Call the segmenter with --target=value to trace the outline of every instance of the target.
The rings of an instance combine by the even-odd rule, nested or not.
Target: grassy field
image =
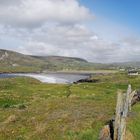
[[[14,67],[10,66],[6,67],[7,66],[1,66],[0,69],[0,73],[31,73],[40,72],[41,70],[41,68],[37,67],[36,67],[30,66],[32,67],[20,66]]]
[[[140,89],[140,77],[129,77],[125,74],[116,73],[116,74],[94,76],[92,77],[96,79],[100,79],[98,83],[87,83],[67,85],[63,84],[43,84],[36,80],[27,78],[0,79],[0,140],[97,140],[100,131],[104,124],[106,124],[108,120],[110,120],[114,114],[115,110],[117,92],[118,88],[125,92],[128,84],[132,84],[133,89]],[[137,104],[133,109],[128,120],[127,130],[128,130],[132,138],[130,139],[139,140],[140,134],[139,132],[140,128],[140,104]]]

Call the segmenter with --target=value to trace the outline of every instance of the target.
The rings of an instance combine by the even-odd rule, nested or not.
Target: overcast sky
[[[80,57],[88,60],[94,62],[105,62],[140,61],[140,27],[139,29],[140,21],[140,3],[136,0],[116,0],[72,0],[0,0],[0,49],[5,49],[17,51],[25,54],[36,55],[54,55],[76,57]]]

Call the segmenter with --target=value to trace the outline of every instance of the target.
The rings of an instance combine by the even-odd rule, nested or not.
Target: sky
[[[26,54],[44,56],[53,55],[73,57],[78,57],[83,58],[91,62],[109,63],[112,62],[140,61],[140,27],[139,29],[140,21],[140,0],[0,0],[0,49],[6,49],[15,51]]]

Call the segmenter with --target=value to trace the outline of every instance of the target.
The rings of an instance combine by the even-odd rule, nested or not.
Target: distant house
[[[129,72],[128,70],[128,75],[134,76],[139,75],[138,71],[134,70],[130,70]]]
[[[125,69],[124,68],[120,68],[119,71],[125,71]]]

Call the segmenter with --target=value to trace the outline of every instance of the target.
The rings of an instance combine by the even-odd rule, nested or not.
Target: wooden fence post
[[[123,95],[119,90],[117,100],[116,113],[115,121],[114,130],[114,140],[118,140],[119,127],[121,122],[121,114],[123,110]]]
[[[128,89],[126,94],[126,98],[124,102],[124,109],[123,116],[126,117],[127,117],[129,109],[129,103],[130,95],[132,91],[131,89],[131,85],[128,85]]]
[[[126,131],[126,121],[128,114],[128,113],[131,108],[130,103],[131,105],[131,101],[133,97],[132,97],[135,93],[132,92],[131,85],[128,85],[128,88],[126,93],[124,94],[120,92],[119,91],[117,100],[116,113],[115,121],[114,130],[114,140],[123,140],[125,139]]]
[[[116,140],[125,140],[126,136],[126,124],[129,111],[131,111],[131,106],[133,101],[135,97],[136,94],[138,96],[135,100],[137,99],[138,101],[140,100],[137,92],[135,91],[132,92],[131,85],[128,85],[128,88],[126,93],[122,93],[121,91],[118,91],[117,102],[116,107],[116,111],[115,122],[113,124],[113,128],[109,127],[109,125],[106,125],[102,130],[100,136],[100,140],[111,140],[109,139]],[[114,131],[110,131],[109,133],[109,129]]]
[[[131,93],[129,99],[129,111],[131,111],[132,102],[133,98],[137,93],[138,92],[134,91],[132,92]]]

